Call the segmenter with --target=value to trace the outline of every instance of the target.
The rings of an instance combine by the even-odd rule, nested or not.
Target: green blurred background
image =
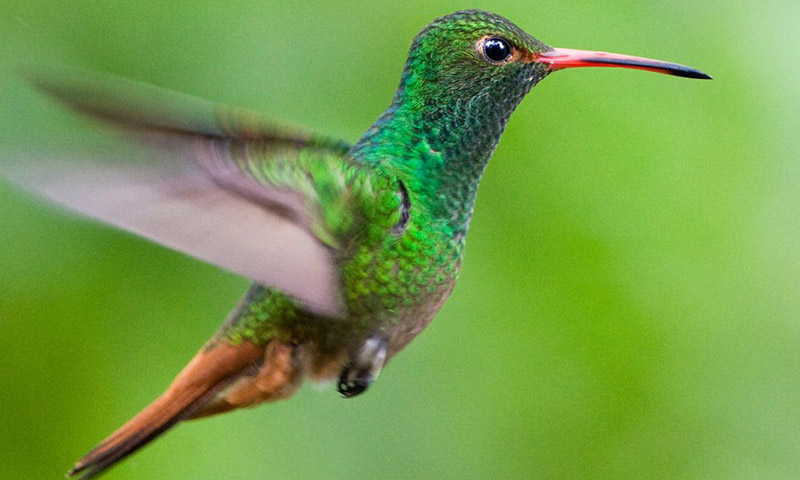
[[[546,42],[563,47],[599,49],[682,62],[710,72],[716,79],[708,83],[616,69],[584,69],[558,73],[538,86],[515,114],[481,185],[464,272],[452,298],[429,329],[390,364],[368,394],[351,401],[307,386],[293,400],[183,425],[114,470],[108,479],[494,478],[589,479],[800,479],[800,128],[800,8],[795,0],[671,1],[433,1],[314,3],[299,1],[67,1],[3,0],[0,10],[0,142],[5,150],[53,145],[75,134],[75,124],[7,73],[11,64],[58,63],[109,71],[219,101],[252,107],[354,141],[390,102],[412,37],[433,18],[461,8],[478,7],[501,13]],[[73,461],[154,398],[215,329],[246,287],[247,281],[123,233],[78,220],[0,184],[0,478],[58,479]]]

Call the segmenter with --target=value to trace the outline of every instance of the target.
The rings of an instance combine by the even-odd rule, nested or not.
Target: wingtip
[[[80,108],[80,91],[87,85],[87,79],[93,78],[91,71],[74,67],[60,66],[49,66],[35,65],[21,65],[16,68],[16,74],[31,88],[62,104],[75,108]]]
[[[48,66],[32,64],[18,65],[15,69],[16,75],[35,87],[40,88],[46,88],[53,85],[53,78],[57,77],[61,78],[71,76],[81,71],[75,68],[67,67]]]

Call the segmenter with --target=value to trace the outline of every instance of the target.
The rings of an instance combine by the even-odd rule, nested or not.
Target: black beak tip
[[[697,69],[683,65],[665,63],[667,64],[663,64],[663,72],[677,76],[688,78],[697,79],[712,80],[711,76]]]
[[[713,79],[713,77],[701,71],[694,69],[687,69],[681,76],[688,78],[711,80]]]
[[[595,57],[585,59],[585,62],[593,65],[606,66],[617,66],[650,70],[679,77],[711,80],[711,76],[697,69],[683,65],[668,62],[654,61],[648,59],[630,58],[624,58]]]

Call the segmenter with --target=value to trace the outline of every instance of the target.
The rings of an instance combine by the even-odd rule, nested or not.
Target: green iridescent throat
[[[362,137],[350,152],[351,157],[367,163],[386,167],[405,183],[412,196],[426,208],[434,218],[443,220],[454,230],[466,230],[470,219],[479,181],[513,111],[528,91],[547,74],[544,68],[534,63],[495,67],[483,72],[474,66],[475,60],[440,53],[439,48],[475,50],[475,40],[462,35],[464,29],[454,29],[450,35],[443,35],[441,31],[430,33],[453,25],[434,25],[419,34],[412,45],[400,84],[389,107]],[[524,37],[527,42],[537,42],[521,31],[501,32],[508,37]],[[487,78],[476,81],[475,76],[480,74]],[[472,75],[464,75],[464,70],[471,70]],[[550,48],[541,43],[542,49]]]

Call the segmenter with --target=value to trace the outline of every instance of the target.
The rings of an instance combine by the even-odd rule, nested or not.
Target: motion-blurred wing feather
[[[305,129],[277,122],[256,111],[217,103],[189,95],[114,75],[71,68],[70,67],[26,69],[21,75],[36,88],[69,107],[90,116],[114,123],[132,130],[146,130],[244,140],[263,140],[279,145],[291,145],[299,147],[309,147],[343,155],[347,153],[351,146],[348,142],[314,133]]]
[[[244,110],[216,106],[210,102],[129,81],[93,75],[84,81],[71,70],[67,76],[31,77],[33,83],[63,103],[86,114],[107,120],[133,134],[140,144],[122,145],[112,154],[79,153],[54,161],[23,155],[21,161],[3,168],[4,174],[14,182],[70,208],[270,286],[274,286],[299,299],[312,312],[338,317],[343,310],[333,248],[313,232],[319,231],[318,212],[307,188],[277,187],[254,173],[253,163],[242,164],[241,152],[248,152],[248,145],[257,145],[259,165],[277,161],[296,169],[292,162],[302,148],[306,157],[321,158],[342,157],[343,143],[291,129],[278,130],[268,126],[272,123]],[[300,181],[309,180],[299,172]]]

